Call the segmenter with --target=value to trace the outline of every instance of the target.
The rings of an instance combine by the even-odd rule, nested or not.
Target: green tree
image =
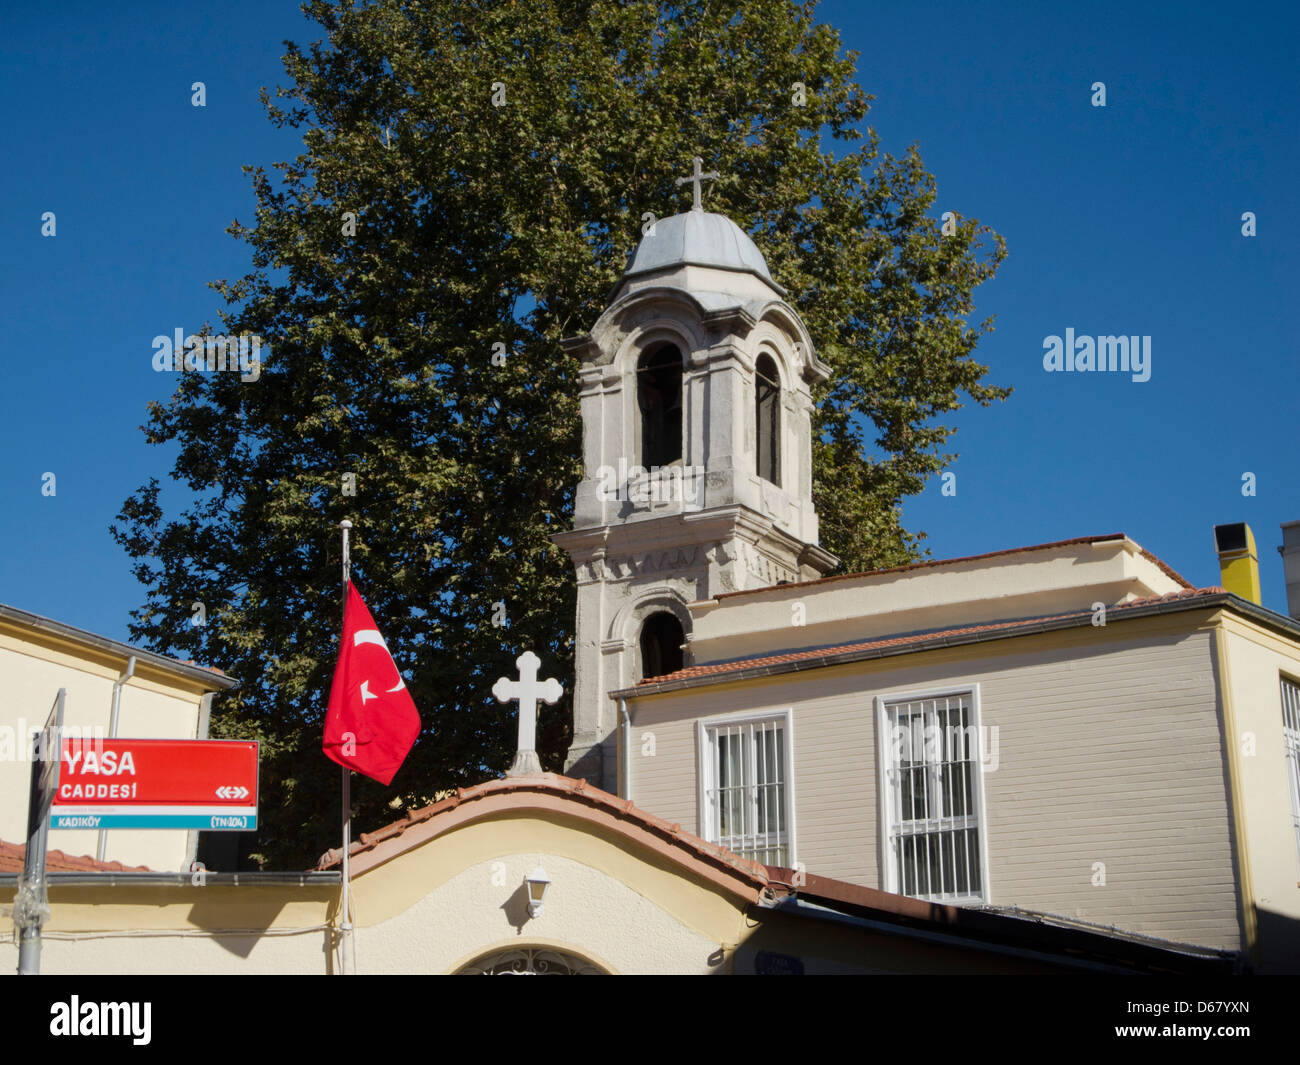
[[[277,865],[303,865],[337,842],[338,771],[318,750],[339,628],[339,519],[354,520],[353,575],[403,669],[427,729],[389,791],[360,779],[353,793],[359,825],[372,828],[440,789],[474,783],[506,767],[513,749],[513,708],[496,704],[489,687],[525,647],[542,655],[545,674],[571,678],[575,584],[567,559],[547,538],[567,525],[581,464],[576,364],[559,342],[593,325],[650,211],[660,218],[689,206],[689,190],[674,187],[695,154],[723,176],[705,191],[706,204],[751,231],[835,374],[819,396],[814,482],[825,545],[853,569],[902,563],[918,556],[920,535],[902,529],[899,503],[954,458],[943,451],[962,394],[986,405],[1008,391],[986,385],[972,350],[991,322],[971,325],[972,293],[1003,258],[1002,239],[968,218],[946,237],[931,214],[935,186],[914,148],[900,159],[879,152],[875,133],[858,131],[870,99],[854,81],[855,57],[806,5],[759,0],[674,4],[524,0],[509,4],[381,0],[366,5],[307,3],[326,36],[305,51],[287,46],[289,86],[263,98],[273,122],[302,129],[304,151],[272,177],[255,167],[256,223],[230,229],[253,247],[251,273],[213,286],[226,298],[225,331],[264,337],[270,356],[256,383],[231,374],[184,374],[173,398],[150,409],[148,440],[180,449],[171,475],[192,490],[193,502],[165,514],[157,479],[128,498],[113,530],[150,592],[132,630],[156,649],[218,664],[244,682],[214,720],[214,733],[262,739],[264,824],[258,854]],[[546,767],[560,769],[571,714],[567,701],[543,712],[538,740]],[[193,600],[208,604],[208,625],[187,625]]]

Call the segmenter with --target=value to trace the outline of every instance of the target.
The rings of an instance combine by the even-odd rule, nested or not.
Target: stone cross
[[[526,651],[516,659],[520,678],[517,682],[504,677],[497,679],[492,690],[497,699],[502,702],[517,700],[519,704],[518,745],[514,761],[506,776],[517,776],[542,773],[542,769],[535,748],[537,699],[553,705],[564,694],[560,682],[553,677],[539,683],[537,677],[541,661],[532,651]]]
[[[676,185],[680,186],[689,182],[694,184],[694,195],[693,210],[702,210],[701,195],[701,182],[706,179],[716,179],[720,176],[718,172],[714,171],[706,173],[702,173],[702,158],[694,155],[693,160],[693,176],[676,179]]]

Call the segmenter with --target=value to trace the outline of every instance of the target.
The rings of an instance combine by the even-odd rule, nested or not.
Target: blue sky
[[[992,382],[1015,387],[1008,402],[957,414],[957,496],[941,496],[939,481],[905,505],[905,521],[940,559],[1083,535],[1125,531],[1199,586],[1218,583],[1212,525],[1248,520],[1259,542],[1265,605],[1285,613],[1278,524],[1300,518],[1296,448],[1298,341],[1293,318],[1300,254],[1289,231],[1300,169],[1293,48],[1300,19],[1293,6],[1083,5],[824,3],[818,11],[859,55],[859,81],[876,99],[868,120],[894,155],[915,141],[939,185],[937,207],[983,220],[1006,238],[1010,254],[993,282],[977,291],[978,316],[997,315],[996,331],[979,348]],[[296,153],[295,137],[267,123],[256,93],[283,81],[281,40],[320,36],[292,2],[209,5],[126,4],[121,12],[79,3],[0,14],[0,81],[10,162],[0,173],[0,289],[7,339],[0,396],[0,601],[119,639],[127,637],[128,612],[145,598],[107,529],[125,498],[152,475],[166,481],[172,453],[146,445],[140,429],[149,399],[165,399],[173,382],[151,370],[153,336],[217,321],[221,302],[207,283],[246,271],[249,251],[223,231],[234,218],[251,221],[253,197],[241,164],[267,165]],[[1043,339],[1066,332],[1151,336],[1151,377],[1044,372]],[[206,82],[207,107],[190,106],[191,82]],[[57,236],[41,237],[41,214],[56,212]],[[1258,236],[1242,236],[1242,212],[1256,213]],[[1107,107],[1091,106],[1091,85],[1106,83]],[[56,473],[57,495],[41,495],[43,473]],[[1256,474],[1257,495],[1242,496],[1242,473]]]

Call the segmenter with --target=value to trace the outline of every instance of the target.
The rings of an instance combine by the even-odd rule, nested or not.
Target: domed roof
[[[624,278],[683,265],[703,266],[751,273],[775,286],[763,256],[749,236],[736,224],[723,215],[693,209],[655,222],[651,231],[645,235],[630,257]]]

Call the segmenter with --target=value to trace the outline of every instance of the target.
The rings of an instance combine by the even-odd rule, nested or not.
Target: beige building
[[[1300,968],[1300,845],[1295,828],[1294,748],[1288,753],[1284,711],[1300,690],[1300,625],[1219,588],[1195,590],[1124,536],[1109,536],[727,595],[689,606],[695,627],[685,668],[611,693],[623,721],[622,788],[635,802],[741,854],[893,893],[988,910],[1030,910],[1189,944],[1239,951],[1260,968]],[[747,639],[767,653],[737,658]]]
[[[237,682],[215,671],[144,650],[0,604],[0,841],[26,842],[31,733],[44,725],[59,689],[66,689],[65,726],[85,737],[139,737],[169,739],[206,739],[213,694],[234,688]],[[117,829],[104,832],[59,829],[50,831],[49,846],[66,852],[158,870],[186,870],[196,851],[197,832]]]
[[[43,933],[42,972],[53,974],[194,973],[325,974],[348,967],[358,973],[570,974],[1143,973],[1217,974],[1235,970],[1232,952],[1192,949],[1024,915],[992,913],[912,900],[814,875],[798,878],[742,858],[579,780],[541,773],[471,787],[361,838],[352,852],[353,946],[346,951],[340,934],[338,852],[324,856],[320,869],[309,873],[197,874],[72,870],[50,874],[52,916]],[[0,912],[11,903],[13,881],[0,856]]]

